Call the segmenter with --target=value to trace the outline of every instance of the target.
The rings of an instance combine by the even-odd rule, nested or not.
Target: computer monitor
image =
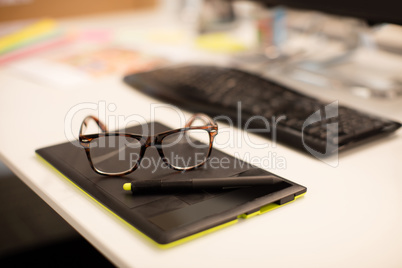
[[[338,15],[347,16],[358,18],[365,20],[370,24],[385,23],[393,23],[402,25],[402,17],[401,13],[402,9],[402,1],[394,0],[317,0],[258,0],[269,6],[282,5],[288,7],[302,9],[315,10]]]

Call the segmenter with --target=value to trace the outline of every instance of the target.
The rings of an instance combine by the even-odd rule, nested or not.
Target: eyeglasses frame
[[[165,164],[170,168],[181,171],[186,171],[198,168],[206,163],[211,155],[213,142],[215,137],[218,133],[218,125],[208,116],[201,113],[195,114],[189,119],[184,128],[170,130],[153,135],[146,136],[132,133],[113,132],[109,132],[104,124],[96,117],[92,115],[87,116],[83,121],[80,128],[79,139],[80,145],[84,148],[91,168],[98,174],[109,176],[121,176],[129,174],[135,171],[139,166],[147,148],[151,146],[155,146],[159,155]],[[110,136],[121,136],[133,138],[139,141],[141,145],[139,156],[139,158],[136,162],[135,166],[126,171],[113,173],[102,171],[96,168],[92,161],[90,153],[90,143],[95,139],[102,137],[107,137]],[[194,166],[183,168],[173,166],[168,161],[163,152],[162,146],[162,142],[164,138],[170,135],[190,130],[206,130],[209,135],[209,148],[205,161]],[[91,134],[85,135],[83,133],[90,120],[96,121],[95,122],[103,133]],[[203,120],[206,126],[191,126],[193,122],[198,119]]]

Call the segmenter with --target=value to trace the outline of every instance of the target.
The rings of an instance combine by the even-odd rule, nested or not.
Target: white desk
[[[402,267],[402,179],[398,172],[402,157],[402,131],[391,137],[365,145],[340,155],[338,167],[332,167],[320,161],[280,145],[267,149],[254,149],[244,144],[237,148],[222,148],[225,152],[242,156],[248,153],[256,157],[265,157],[269,150],[286,159],[286,168],[269,170],[307,187],[308,191],[305,197],[274,211],[249,219],[173,248],[163,250],[118,220],[67,181],[35,155],[35,149],[66,141],[65,130],[65,119],[70,110],[78,104],[103,102],[116,104],[117,110],[107,114],[128,116],[136,113],[147,119],[151,116],[150,105],[159,102],[141,94],[124,85],[120,78],[109,78],[81,87],[73,87],[67,90],[39,85],[24,77],[19,76],[7,67],[1,67],[0,72],[0,158],[11,170],[90,242],[118,266],[131,267],[311,267]],[[390,101],[361,99],[344,92],[328,91],[294,82],[289,82],[306,92],[332,100],[340,100],[342,104],[349,104],[402,122],[402,98]],[[68,25],[78,25],[83,28],[95,25],[115,25],[132,21],[133,25],[138,21],[138,15],[125,13],[112,16],[85,18],[62,22]],[[165,108],[156,111],[157,119],[172,127],[179,127],[179,122],[175,113]],[[72,123],[73,130],[77,133],[80,122],[85,115],[93,111],[87,109],[76,114]],[[268,141],[253,135],[253,140],[260,143]],[[235,130],[235,135],[244,135],[241,131]]]

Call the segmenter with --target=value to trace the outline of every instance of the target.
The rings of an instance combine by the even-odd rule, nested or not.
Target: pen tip
[[[127,191],[130,191],[131,189],[131,183],[126,183],[123,185],[123,189]]]

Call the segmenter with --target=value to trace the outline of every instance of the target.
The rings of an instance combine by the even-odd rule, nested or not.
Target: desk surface
[[[2,129],[0,133],[0,159],[33,190],[78,231],[113,262],[119,266],[152,267],[207,267],[212,266],[249,267],[402,267],[402,227],[402,180],[398,172],[402,154],[402,131],[383,140],[373,142],[339,155],[339,164],[334,167],[279,144],[265,149],[255,149],[243,142],[240,146],[223,147],[224,152],[244,158],[248,156],[271,159],[265,168],[284,177],[306,186],[309,190],[304,197],[280,209],[252,218],[170,249],[160,249],[143,236],[118,220],[41,161],[35,154],[35,149],[66,141],[68,135],[77,133],[82,118],[89,113],[96,113],[104,105],[114,104],[116,109],[112,111],[107,110],[102,116],[119,116],[140,115],[148,121],[154,114],[156,119],[172,127],[179,127],[180,119],[176,112],[166,107],[151,109],[158,101],[134,91],[123,83],[120,77],[107,77],[86,85],[61,89],[36,83],[28,77],[22,77],[6,66],[0,68],[0,121]],[[305,92],[330,100],[334,100],[397,120],[402,121],[402,98],[391,100],[362,99],[343,91],[328,90],[284,80]],[[85,18],[61,22],[69,26],[91,27],[102,25],[112,27],[121,23],[136,23],[147,16],[126,13],[101,17]],[[255,143],[263,143],[268,140],[249,135]],[[245,134],[235,129],[232,134],[242,140]],[[272,163],[280,157],[285,162],[285,166]],[[217,144],[223,144],[226,135],[218,136]],[[176,51],[178,58],[183,55]]]

